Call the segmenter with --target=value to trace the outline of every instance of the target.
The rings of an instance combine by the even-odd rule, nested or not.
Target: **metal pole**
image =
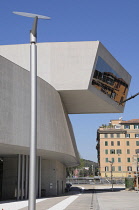
[[[111,165],[111,178],[112,190],[113,192],[113,185],[112,172],[112,162]]]
[[[39,158],[39,198],[41,198],[41,155]]]
[[[29,198],[28,197],[28,173],[29,175],[28,170],[29,166],[28,161],[29,161],[28,156],[27,154],[26,156],[26,168],[25,181],[25,199]]]
[[[24,183],[25,167],[25,157],[26,156],[22,155],[22,173],[21,186],[21,200],[23,200],[24,196],[24,186],[25,188]]]
[[[36,171],[36,163],[37,137],[37,52],[36,41],[36,37],[30,31],[30,40],[31,44],[30,49],[30,62],[31,80],[31,134],[30,153],[30,165],[29,184],[29,210],[36,210],[36,175],[35,177]]]
[[[137,189],[137,193],[138,191],[138,152],[137,155],[137,163],[136,176]]]
[[[18,158],[18,180],[17,193],[17,200],[21,199],[20,198],[20,188],[21,174],[21,156],[19,153]]]

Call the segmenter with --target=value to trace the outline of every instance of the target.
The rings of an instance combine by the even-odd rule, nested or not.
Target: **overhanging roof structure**
[[[83,42],[68,42],[46,43],[38,43],[38,76],[42,79],[46,81],[54,87],[59,93],[61,97],[65,107],[68,113],[72,114],[87,113],[119,113],[124,111],[124,105],[118,105],[120,101],[124,100],[127,96],[128,90],[130,83],[131,77],[128,73],[119,63],[108,51],[99,41],[85,41]],[[29,70],[29,44],[20,45],[0,46],[0,54],[18,65],[28,70]]]

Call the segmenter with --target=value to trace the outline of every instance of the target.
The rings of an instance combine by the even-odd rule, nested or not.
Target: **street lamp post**
[[[113,162],[111,161],[108,162],[111,164],[111,178],[112,190],[113,192],[113,179],[112,168]]]
[[[36,166],[37,146],[37,48],[36,44],[37,40],[37,25],[38,19],[50,19],[49,17],[35,14],[20,12],[12,12],[15,14],[23,16],[28,17],[34,18],[34,21],[32,29],[30,32],[30,45],[31,43],[30,50],[30,63],[31,83],[31,129],[30,134],[31,132],[30,147],[30,157],[29,184],[29,210],[35,210],[36,208]]]
[[[137,162],[136,169],[136,179],[137,191],[138,193],[138,183],[139,185],[138,180],[138,152],[137,154],[137,159],[136,164]]]

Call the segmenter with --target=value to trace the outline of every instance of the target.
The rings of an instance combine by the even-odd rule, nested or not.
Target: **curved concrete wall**
[[[0,56],[0,117],[0,145],[3,147],[0,147],[0,154],[15,154],[19,153],[24,154],[29,154],[30,130],[30,73],[24,69],[18,66],[4,58]],[[68,116],[66,112],[63,107],[61,99],[57,91],[50,85],[45,81],[39,78],[38,79],[38,123],[37,135],[38,137],[38,155],[42,156],[49,159],[56,159],[62,162],[68,166],[73,165],[77,165],[78,161],[78,154],[74,137]]]

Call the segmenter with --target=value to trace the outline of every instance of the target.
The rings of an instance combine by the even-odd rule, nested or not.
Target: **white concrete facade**
[[[65,171],[67,166],[75,166],[79,164],[79,157],[72,127],[68,116],[69,112],[74,114],[81,113],[100,113],[123,112],[124,106],[118,106],[116,101],[109,97],[109,93],[105,94],[101,91],[92,85],[98,61],[98,57],[102,58],[105,65],[110,66],[113,72],[110,77],[108,70],[104,73],[109,75],[109,81],[116,78],[114,82],[120,80],[125,86],[124,98],[126,97],[131,77],[126,71],[105,48],[99,41],[94,42],[38,43],[38,90],[37,143],[37,154],[38,158],[36,175],[37,179],[36,197],[51,195],[56,195],[60,194],[64,191],[65,183]],[[30,48],[29,44],[20,45],[0,46],[0,116],[0,153],[1,163],[0,165],[3,175],[7,169],[14,176],[5,176],[0,184],[0,197],[3,199],[12,198],[23,199],[28,197],[28,180],[29,166],[28,161],[29,157],[30,135],[30,74],[29,70],[30,62],[29,60]],[[112,87],[108,84],[107,89],[113,94]],[[10,187],[10,192],[5,191],[6,186]],[[9,165],[12,159],[13,164]]]

